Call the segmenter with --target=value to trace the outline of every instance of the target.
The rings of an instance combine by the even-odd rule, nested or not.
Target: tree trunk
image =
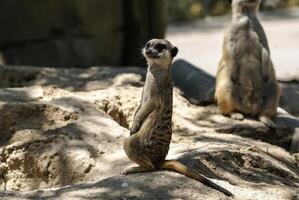
[[[144,61],[141,55],[141,50],[147,41],[153,38],[164,38],[166,26],[166,0],[125,0],[124,8],[125,18],[125,28],[126,26],[125,35],[123,61],[124,65],[144,65]]]

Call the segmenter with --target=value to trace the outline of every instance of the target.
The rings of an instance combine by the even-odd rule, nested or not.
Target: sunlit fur
[[[140,103],[135,113],[132,125],[130,131],[130,137],[125,139],[124,144],[124,150],[129,159],[137,164],[138,166],[127,168],[121,173],[125,175],[136,173],[150,172],[156,170],[169,170],[174,171],[201,182],[229,196],[233,196],[232,193],[211,181],[197,172],[194,171],[178,161],[174,160],[165,160],[169,150],[172,136],[172,124],[173,102],[173,85],[172,74],[170,70],[173,58],[177,55],[178,49],[165,40],[154,39],[148,42],[143,50],[143,54],[149,64],[147,72]]]
[[[146,60],[149,66],[156,66],[165,67],[169,68],[173,60],[173,58],[171,54],[172,49],[174,48],[168,41],[160,39],[153,39],[148,42],[149,43],[151,47],[152,46],[158,43],[160,43],[166,45],[167,48],[165,49],[160,53],[158,53],[158,58],[151,58],[146,55],[146,47],[143,48],[142,53]]]
[[[255,15],[257,14],[260,6],[261,0],[234,0],[232,1],[233,15],[234,15],[233,18],[237,17],[243,13],[248,11],[254,14]]]

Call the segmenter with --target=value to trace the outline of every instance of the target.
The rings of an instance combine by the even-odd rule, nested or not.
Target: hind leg
[[[141,151],[135,148],[138,147],[139,142],[136,142],[136,138],[134,134],[133,136],[132,136],[125,140],[124,147],[125,153],[127,154],[128,158],[140,166],[133,167],[129,167],[122,171],[121,174],[126,175],[134,173],[139,173],[153,171],[156,169],[149,158],[146,157],[148,156],[142,155],[142,152],[139,152]]]
[[[223,115],[229,115],[234,109],[232,100],[233,100],[231,96],[232,96],[232,90],[230,87],[231,83],[230,85],[229,81],[225,80],[218,83],[217,82],[215,93],[215,98],[217,102],[218,106],[220,110]]]
[[[155,170],[156,169],[149,166],[148,167],[142,166],[137,166],[135,167],[129,167],[124,169],[121,173],[122,175],[126,175],[135,173],[139,173],[150,172]]]
[[[235,112],[238,110],[237,107],[240,107],[238,102],[237,101],[233,96],[230,90],[228,89],[227,89],[222,92],[221,93],[219,98],[217,99],[218,105],[222,114],[228,116],[233,119],[235,120],[239,120],[241,121],[245,119],[244,115],[242,113],[238,112]]]
[[[269,95],[266,94],[265,96],[268,97],[265,107],[266,108],[262,111],[258,117],[259,121],[260,121],[269,127],[274,128],[276,127],[275,123],[270,119],[276,116],[277,110],[277,108],[279,104],[279,100],[280,90],[278,84],[275,82],[271,84],[270,83],[267,89],[267,92],[271,94]]]
[[[150,172],[156,170],[156,168],[152,165],[153,164],[145,159],[144,160],[139,158],[135,158],[134,160],[139,166],[132,167],[128,167],[124,169],[121,173],[121,174],[126,175],[136,173]]]

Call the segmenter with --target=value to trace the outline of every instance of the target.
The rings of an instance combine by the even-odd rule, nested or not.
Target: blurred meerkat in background
[[[216,81],[215,98],[223,115],[230,115],[232,118],[242,120],[244,115],[249,116],[256,117],[265,124],[270,127],[276,127],[271,118],[275,117],[279,101],[280,91],[273,64],[270,57],[270,51],[266,35],[262,26],[257,16],[261,0],[232,0],[232,10],[233,14],[231,23],[228,27],[225,33],[223,46],[222,57],[217,72]]]

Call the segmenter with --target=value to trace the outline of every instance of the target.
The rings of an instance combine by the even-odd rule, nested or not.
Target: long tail
[[[163,169],[174,171],[179,173],[196,180],[206,185],[223,193],[228,196],[234,196],[231,192],[216,184],[200,174],[195,172],[186,166],[179,162],[175,160],[166,160],[160,168]]]

